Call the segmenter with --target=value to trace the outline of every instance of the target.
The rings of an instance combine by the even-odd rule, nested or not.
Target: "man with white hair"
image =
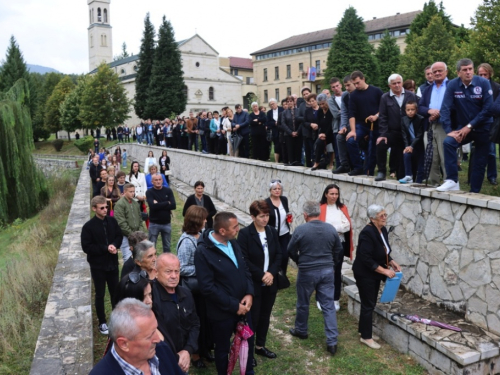
[[[383,94],[380,100],[379,115],[379,136],[376,141],[377,147],[377,159],[378,173],[374,181],[381,181],[386,179],[387,152],[389,147],[391,148],[392,159],[394,163],[391,167],[396,173],[397,179],[402,179],[405,175],[403,162],[401,163],[404,147],[404,142],[402,134],[401,119],[404,116],[406,103],[410,101],[417,101],[415,94],[409,91],[405,91],[402,85],[403,81],[402,76],[398,74],[392,74],[388,79],[388,83],[390,91]]]
[[[110,318],[109,333],[113,345],[106,355],[91,371],[89,375],[130,374],[150,374],[154,375],[163,374],[183,375],[184,374],[177,364],[176,358],[168,345],[161,341],[157,329],[158,325],[154,314],[149,306],[134,298],[126,298],[119,303],[113,311]]]
[[[283,107],[279,107],[276,98],[271,98],[268,102],[271,108],[267,113],[267,121],[266,126],[267,130],[272,132],[272,142],[274,145],[275,162],[278,163],[279,161],[280,154],[282,154],[281,148],[281,144],[279,141],[279,130],[278,125],[281,121],[281,115],[283,111]]]

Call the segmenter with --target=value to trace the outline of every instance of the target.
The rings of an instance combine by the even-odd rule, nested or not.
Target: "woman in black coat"
[[[201,181],[196,181],[194,187],[195,193],[187,198],[183,210],[183,216],[185,216],[187,210],[190,206],[195,205],[202,206],[208,211],[207,222],[205,227],[206,229],[213,228],[213,218],[217,212],[217,211],[210,197],[204,194],[204,190],[205,184]]]
[[[366,345],[374,349],[379,349],[380,345],[372,339],[372,317],[377,299],[381,281],[385,281],[387,277],[393,278],[396,272],[401,270],[400,266],[393,260],[390,254],[391,250],[388,239],[388,232],[385,227],[387,219],[387,214],[382,206],[376,205],[372,205],[368,207],[368,215],[370,222],[361,232],[359,236],[357,251],[355,260],[353,264],[353,271],[361,302],[359,325],[358,329],[361,336],[360,341]]]
[[[260,111],[257,101],[251,104],[252,110],[249,114],[249,121],[250,131],[252,142],[252,159],[266,161],[269,159],[269,147],[268,142],[266,138],[266,126],[267,118],[265,112]]]
[[[283,112],[281,119],[280,130],[283,131],[288,155],[288,159],[289,165],[296,166],[302,166],[301,160],[302,148],[302,121],[297,116],[298,109],[295,105],[295,99],[290,95],[287,99],[288,109]]]
[[[327,151],[327,145],[333,143],[333,127],[332,129],[333,116],[330,111],[327,101],[327,97],[324,93],[317,96],[317,101],[319,108],[317,115],[317,127],[318,125],[317,134],[317,138],[314,145],[315,149],[315,162],[311,170],[315,170],[318,169],[321,159]],[[316,98],[311,98],[310,105],[312,105]],[[329,158],[326,159],[329,161]]]
[[[254,285],[254,297],[250,313],[251,313],[253,329],[255,333],[255,353],[270,358],[277,358],[276,354],[265,347],[265,344],[270,322],[270,316],[276,298],[277,290],[277,275],[279,271],[281,263],[281,252],[277,231],[268,225],[270,208],[268,204],[263,200],[259,200],[253,202],[250,206],[250,214],[254,223],[239,231],[238,241],[244,257],[253,279]]]

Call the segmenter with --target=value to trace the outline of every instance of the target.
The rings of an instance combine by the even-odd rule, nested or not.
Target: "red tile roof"
[[[235,68],[247,69],[252,70],[253,68],[253,64],[252,59],[248,58],[233,57],[229,57],[229,63],[230,67]]]

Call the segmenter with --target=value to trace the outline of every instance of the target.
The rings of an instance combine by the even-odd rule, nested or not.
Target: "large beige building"
[[[326,68],[327,57],[336,28],[330,28],[291,37],[252,53],[253,65],[253,77],[257,86],[258,98],[261,103],[267,103],[270,98],[281,100],[292,94],[299,94],[302,87],[306,86],[311,88],[313,92],[320,92],[323,84],[323,72]],[[412,21],[421,11],[416,11],[382,18],[375,18],[365,22],[365,29],[369,41],[377,48],[386,29],[391,35],[395,37],[402,53],[405,48],[405,39]],[[314,82],[309,81],[307,74],[309,67],[316,67],[317,77]]]

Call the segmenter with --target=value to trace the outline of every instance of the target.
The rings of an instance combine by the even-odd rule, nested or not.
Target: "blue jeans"
[[[142,138],[143,134],[142,133],[140,134],[136,134],[136,136],[138,144],[141,144],[142,142]]]
[[[367,167],[369,175],[373,175],[374,173],[376,162],[376,141],[379,135],[378,130],[370,131],[370,127],[360,124],[356,124],[356,141],[354,138],[350,138],[347,142],[347,147],[351,163],[354,169],[359,169],[363,170],[363,161],[360,156],[360,148],[359,144],[365,136],[369,136],[368,145],[368,150],[366,154],[367,159],[365,164]]]
[[[487,160],[487,178],[490,179],[495,179],[497,178],[497,174],[496,153],[496,144],[492,142],[490,142],[490,148]]]
[[[148,131],[146,135],[147,135],[147,144],[149,145],[153,145],[154,140],[153,133],[153,132]]]
[[[123,236],[122,243],[120,249],[122,253],[123,262],[125,263],[132,255],[132,252],[131,252],[127,236]]]
[[[297,293],[296,313],[295,328],[298,333],[306,335],[308,330],[309,303],[313,291],[316,291],[316,300],[320,303],[324,319],[324,324],[327,346],[332,346],[337,344],[337,340],[338,334],[336,312],[334,304],[334,271],[332,266],[327,268],[310,270],[309,271],[299,270],[296,283]]]
[[[454,138],[447,136],[444,141],[443,145],[445,161],[445,166],[447,179],[458,182],[457,148],[462,145],[475,141],[475,153],[472,173],[471,174],[471,187],[470,191],[476,193],[480,192],[484,178],[488,155],[490,149],[489,132],[481,129],[483,131],[470,131],[466,138],[459,144]]]
[[[163,252],[170,252],[171,234],[171,224],[159,224],[150,222],[149,229],[149,233],[148,240],[154,243],[156,249],[157,237],[161,233],[163,249]]]

